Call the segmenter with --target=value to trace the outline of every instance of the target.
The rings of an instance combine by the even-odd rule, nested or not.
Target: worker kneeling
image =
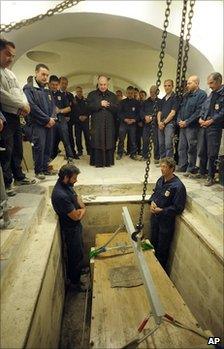
[[[82,227],[81,220],[85,214],[86,210],[85,206],[82,201],[77,195],[72,186],[77,182],[77,177],[80,171],[74,164],[68,164],[61,167],[59,171],[59,177],[54,187],[51,198],[53,207],[59,218],[62,240],[65,245],[67,253],[66,269],[67,273],[67,277],[76,291],[83,291],[82,285],[80,281],[80,278],[83,265],[83,246]]]
[[[177,214],[181,214],[185,208],[186,200],[186,188],[179,178],[174,174],[175,168],[175,162],[172,158],[166,157],[161,160],[160,164],[162,175],[157,182],[153,193],[149,200],[151,216],[151,242],[155,249],[155,255],[164,269],[166,271],[168,256],[169,258],[169,251],[175,228],[175,219]]]

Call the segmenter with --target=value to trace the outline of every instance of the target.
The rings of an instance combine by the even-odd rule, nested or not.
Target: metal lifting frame
[[[125,226],[128,233],[130,237],[137,262],[139,270],[141,274],[148,300],[151,307],[151,312],[157,325],[161,324],[165,312],[159,298],[148,266],[141,248],[140,239],[136,243],[131,237],[135,230],[134,226],[127,207],[122,207],[122,215]]]

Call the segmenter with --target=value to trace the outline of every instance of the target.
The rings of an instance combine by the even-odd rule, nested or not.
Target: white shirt
[[[17,115],[19,109],[21,108],[28,103],[27,99],[23,91],[20,87],[18,82],[13,72],[6,68],[0,68],[0,100],[2,107],[3,111]]]

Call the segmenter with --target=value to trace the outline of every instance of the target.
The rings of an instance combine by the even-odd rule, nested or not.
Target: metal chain
[[[183,0],[182,18],[181,23],[181,28],[179,40],[178,55],[177,62],[176,81],[176,87],[175,91],[177,95],[179,95],[181,82],[181,74],[182,62],[184,43],[184,36],[186,19],[187,9],[187,4],[188,0]]]
[[[192,23],[192,19],[194,15],[194,10],[195,0],[190,0],[190,9],[188,14],[188,18],[187,31],[185,43],[183,61],[182,74],[181,78],[180,95],[183,95],[184,88],[184,84],[186,79],[187,65],[188,59],[188,55],[190,47],[189,42],[190,42]]]
[[[146,195],[147,191],[148,179],[149,175],[151,158],[153,145],[153,125],[154,127],[153,123],[150,131],[149,140],[148,157],[146,163],[145,173],[144,177],[142,197],[139,217],[138,222],[136,225],[136,230],[132,235],[133,240],[137,241],[137,236],[138,234],[139,236],[142,231],[143,227],[143,218],[145,202]],[[166,4],[167,6],[165,12],[165,17],[162,36],[161,46],[161,50],[159,56],[160,59],[158,64],[158,68],[156,85],[158,89],[158,93],[159,92],[159,88],[161,84],[162,71],[163,65],[163,61],[165,56],[165,52],[167,35],[167,29],[169,24],[170,6],[172,2],[172,0],[166,0]],[[153,115],[156,116],[158,109],[157,102],[155,99],[155,103],[153,109]]]
[[[85,0],[65,0],[57,5],[53,8],[48,10],[45,14],[41,14],[31,18],[22,20],[18,22],[12,22],[9,24],[1,24],[0,27],[0,33],[8,33],[13,30],[17,30],[22,28],[23,27],[30,25],[36,22],[44,19],[44,18],[53,16],[54,14],[61,13],[65,10],[72,7],[76,5],[80,2]]]

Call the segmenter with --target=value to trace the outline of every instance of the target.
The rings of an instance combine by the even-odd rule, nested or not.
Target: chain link
[[[187,4],[188,0],[183,0],[182,18],[181,23],[181,28],[179,40],[178,55],[177,62],[176,81],[176,87],[175,91],[178,96],[180,92],[181,78],[181,74],[182,62],[184,43],[184,36],[186,19],[187,9]]]
[[[12,22],[9,24],[1,24],[0,27],[0,33],[8,33],[12,31],[12,30],[16,30],[21,29],[21,28],[32,24],[36,22],[44,19],[44,18],[53,16],[54,14],[61,13],[65,10],[71,7],[76,5],[80,2],[85,0],[66,0],[56,5],[53,9],[49,9],[45,14],[41,14],[31,18],[22,20],[18,22]]]
[[[182,96],[184,88],[184,84],[186,79],[187,66],[189,49],[190,49],[190,44],[189,44],[191,36],[192,20],[192,19],[194,15],[194,10],[195,0],[190,0],[190,9],[188,14],[188,18],[187,31],[185,43],[183,61],[182,73],[181,80],[180,93]]]
[[[138,222],[136,225],[136,231],[132,234],[132,238],[135,240],[137,239],[137,235],[142,235],[143,223],[143,217],[144,211],[145,201],[147,190],[148,180],[152,153],[153,143],[153,133],[155,125],[152,122],[152,126],[150,132],[149,138],[148,157],[146,163],[145,173],[144,177],[142,197]],[[156,83],[158,94],[159,92],[159,88],[161,84],[162,71],[163,65],[163,61],[165,56],[165,52],[167,35],[167,29],[169,24],[170,6],[172,2],[172,0],[166,0],[166,4],[167,6],[165,12],[165,18],[163,28],[162,38],[161,45],[161,50],[159,56],[160,59],[158,64],[157,79]],[[153,117],[156,117],[158,110],[157,101],[156,99],[154,104],[153,111]]]

